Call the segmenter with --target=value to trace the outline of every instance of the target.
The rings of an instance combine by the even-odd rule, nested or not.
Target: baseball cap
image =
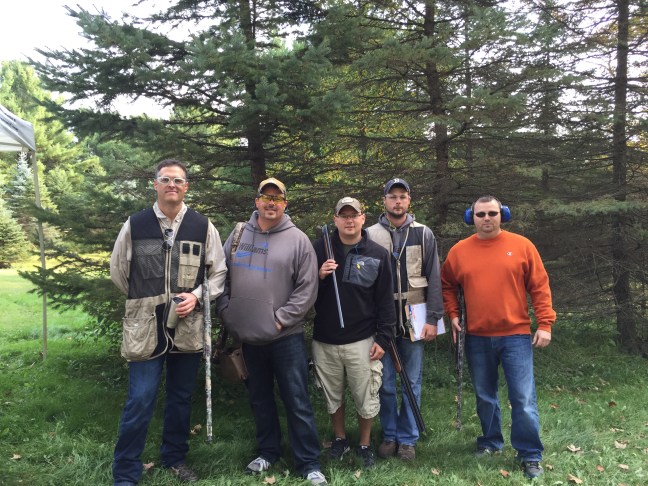
[[[281,191],[284,196],[286,195],[286,188],[284,184],[280,181],[277,179],[273,177],[263,180],[259,185],[258,190],[258,194],[261,194],[264,188],[269,185],[273,185],[276,187]]]
[[[350,197],[344,197],[338,201],[335,207],[335,216],[339,215],[339,213],[345,206],[349,206],[355,210],[359,213],[363,213],[363,207],[361,203],[357,199]]]
[[[384,195],[387,195],[391,189],[395,186],[402,186],[409,194],[410,192],[410,187],[408,183],[403,179],[399,178],[394,178],[386,182],[384,189]]]

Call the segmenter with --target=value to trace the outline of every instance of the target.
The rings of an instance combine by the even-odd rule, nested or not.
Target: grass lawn
[[[127,386],[126,366],[116,347],[89,337],[92,326],[84,315],[75,311],[59,312],[50,308],[48,315],[49,336],[47,360],[41,357],[41,298],[28,292],[30,284],[17,276],[14,270],[0,270],[0,297],[4,305],[0,320],[0,485],[110,485],[112,453]],[[611,332],[560,317],[550,347],[536,353],[537,390],[545,454],[543,463],[547,473],[532,484],[553,485],[648,485],[648,361],[619,354],[613,345]],[[464,427],[460,432],[454,429],[456,387],[447,335],[427,347],[422,410],[429,431],[419,441],[416,461],[408,465],[396,459],[379,460],[374,470],[362,471],[353,453],[343,463],[331,464],[323,453],[323,470],[332,485],[519,485],[529,483],[518,469],[508,443],[502,456],[478,460],[471,455],[479,428],[472,391],[468,382],[464,391]],[[240,471],[255,454],[253,425],[243,385],[222,383],[214,372],[213,389],[214,443],[205,443],[204,428],[192,436],[188,461],[204,479],[198,485],[306,485],[293,471],[289,444],[284,459],[263,476],[247,477]],[[144,463],[153,464],[139,484],[145,486],[177,484],[158,464],[162,404],[158,404],[143,457]],[[314,387],[311,392],[322,443],[330,439],[331,430],[322,399]],[[204,392],[196,393],[192,424],[205,424]],[[358,442],[352,405],[348,405],[348,431],[353,444]],[[510,428],[510,413],[504,404],[505,436]],[[374,445],[380,441],[379,424],[375,424]],[[505,404],[506,392],[503,388],[501,402]]]

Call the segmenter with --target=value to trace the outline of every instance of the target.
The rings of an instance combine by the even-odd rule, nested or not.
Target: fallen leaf
[[[602,472],[606,471],[605,470],[605,468],[603,466],[599,465],[596,466],[597,471]]]
[[[567,445],[567,449],[572,452],[577,452],[581,451],[581,448],[576,446],[572,444],[571,443],[568,447]]]
[[[11,458],[11,460],[20,460],[22,458],[21,455],[17,454],[14,453]]]
[[[610,430],[613,432],[624,432],[624,429],[619,428],[615,427],[611,427]]]
[[[629,470],[631,468],[627,465],[623,464],[620,464],[618,465],[619,469],[625,470]]]
[[[197,424],[191,429],[190,434],[193,435],[198,435],[200,432],[202,428],[202,426],[201,424]]]
[[[500,473],[502,477],[507,478],[508,476],[509,478],[510,472],[503,469],[500,469],[499,472]]]
[[[274,476],[269,476],[271,477],[265,477],[264,482],[264,484],[275,484],[276,482],[276,480]]]
[[[355,478],[358,479],[359,479],[362,473],[362,471],[360,470],[356,470],[356,472],[354,474]]]
[[[147,463],[143,464],[143,467],[144,471],[147,471],[153,468],[155,465],[152,461],[151,463]]]
[[[431,468],[431,473],[434,475],[439,475],[440,473],[441,472],[437,469],[433,468],[432,470]]]
[[[332,441],[328,440],[323,440],[322,443],[322,447],[325,449],[330,448],[332,444]]]
[[[616,402],[612,401],[610,401],[609,403],[608,401],[608,406],[611,407],[615,407],[617,405]]]
[[[548,470],[553,470],[554,468],[555,467],[551,464],[545,463],[544,467]]]
[[[550,404],[550,408],[555,409],[561,408],[560,407],[560,406],[556,404]]]
[[[582,484],[583,482],[584,481],[575,476],[571,474],[569,474],[567,478],[569,482],[571,482],[575,484]]]
[[[614,442],[615,448],[620,449],[625,449],[627,448],[628,442],[626,441],[617,441],[615,440]]]

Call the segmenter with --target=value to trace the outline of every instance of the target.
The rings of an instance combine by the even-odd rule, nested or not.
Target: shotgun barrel
[[[459,317],[460,331],[457,336],[456,355],[457,391],[457,400],[456,421],[455,426],[458,431],[462,428],[462,411],[463,399],[462,395],[463,383],[463,375],[465,356],[465,351],[466,315],[464,295],[462,289],[459,289],[458,297],[459,303]]]
[[[405,368],[402,364],[402,360],[394,339],[390,339],[389,348],[390,354],[396,370],[399,374],[410,408],[413,414],[418,429],[420,433],[425,432],[426,428],[418,403],[415,396],[408,376]]]
[[[344,328],[344,322],[340,299],[335,271],[331,276],[333,280],[334,290],[336,301],[339,319],[341,328]],[[325,245],[326,255],[327,253],[327,259],[334,259],[333,251],[329,233],[328,228],[325,223],[322,227],[322,233]]]
[[[212,407],[211,384],[211,366],[212,344],[211,338],[212,322],[211,317],[210,294],[208,275],[208,268],[206,265],[203,286],[203,306],[204,318],[203,341],[205,364],[205,384],[206,406],[206,442],[211,443],[213,439],[212,424]]]

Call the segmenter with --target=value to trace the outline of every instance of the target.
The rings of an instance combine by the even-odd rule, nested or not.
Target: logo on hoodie
[[[254,253],[262,255],[266,255],[268,252],[268,242],[262,242],[259,246],[255,246],[249,243],[241,243],[236,253],[236,257],[239,258],[249,257]]]

